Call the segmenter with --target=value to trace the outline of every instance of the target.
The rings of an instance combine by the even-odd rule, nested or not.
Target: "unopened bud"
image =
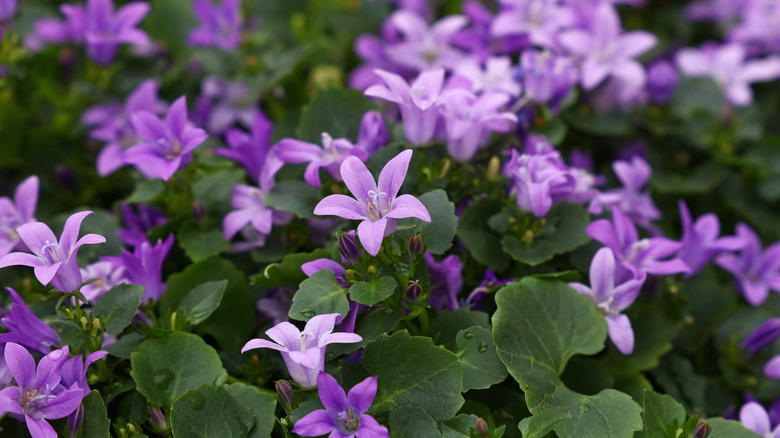
[[[198,221],[203,221],[206,214],[206,210],[205,205],[201,200],[197,200],[193,202],[191,209],[192,213],[194,219]]]
[[[338,243],[339,249],[344,258],[348,260],[353,265],[358,263],[360,255],[360,250],[355,239],[354,235],[349,233],[341,233],[338,238]]]
[[[380,112],[371,110],[365,113],[361,121],[358,138],[358,145],[371,154],[381,147],[385,146],[389,142],[390,138],[385,122]]]
[[[479,435],[483,438],[487,438],[489,430],[489,426],[488,425],[484,419],[480,417],[478,417],[475,421],[475,428]]]
[[[409,243],[409,250],[410,256],[413,260],[422,252],[423,246],[421,235],[415,234],[410,237]]]
[[[275,382],[275,387],[281,399],[287,408],[287,409],[291,409],[291,401],[294,395],[291,384],[286,380],[279,380]]]
[[[699,422],[694,429],[691,435],[691,438],[707,438],[709,435],[711,430],[711,426],[705,422]]]
[[[423,289],[417,280],[413,281],[409,281],[405,294],[406,297],[409,301],[414,302],[418,300],[422,294]]]
[[[493,156],[490,160],[488,165],[487,172],[486,176],[488,181],[495,181],[500,174],[501,164],[500,160],[498,156]]]
[[[157,427],[162,431],[167,430],[168,426],[163,412],[159,407],[152,406],[149,410],[149,417],[153,424]]]

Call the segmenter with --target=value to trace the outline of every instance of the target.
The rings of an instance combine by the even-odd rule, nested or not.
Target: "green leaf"
[[[561,282],[528,277],[519,282],[509,284],[498,291],[496,297],[497,309],[493,317],[493,338],[499,356],[524,392],[527,405],[533,416],[561,406],[569,411],[572,417],[555,423],[553,429],[560,438],[591,436],[633,437],[634,432],[642,428],[641,409],[627,394],[608,389],[593,396],[582,395],[565,388],[559,376],[564,370],[569,359],[576,354],[594,354],[603,349],[606,336],[606,323],[590,300]]]
[[[713,118],[720,112],[724,105],[724,95],[717,83],[712,78],[683,78],[676,89],[669,106],[674,114],[682,119],[701,118]]]
[[[451,419],[442,422],[441,428],[442,430],[442,436],[445,438],[455,438],[472,437],[472,431],[476,431],[475,427],[476,423],[477,415],[471,414],[459,414],[459,415]],[[500,435],[494,433],[493,438],[500,438]]]
[[[654,190],[660,193],[680,195],[698,195],[710,193],[729,175],[729,169],[721,164],[713,162],[706,162],[692,170],[689,175],[671,174],[662,170],[655,172],[650,182]]]
[[[463,369],[463,392],[473,389],[486,389],[495,384],[502,382],[508,375],[506,368],[498,356],[492,339],[490,330],[479,326],[473,326],[459,332],[456,339],[458,352],[457,353]]]
[[[395,291],[397,284],[393,277],[385,276],[373,281],[365,282],[359,282],[352,285],[349,289],[349,295],[352,300],[364,305],[372,306],[391,296]]]
[[[278,210],[292,213],[301,218],[309,219],[317,217],[313,213],[314,208],[322,198],[320,189],[310,186],[307,182],[296,180],[287,180],[279,182],[264,198],[263,201],[264,205]]]
[[[759,438],[762,436],[757,433],[744,427],[741,423],[736,421],[723,419],[724,418],[710,418],[705,421],[711,426],[711,431],[708,438]]]
[[[230,203],[234,186],[243,182],[246,176],[246,172],[242,169],[237,169],[236,168],[219,170],[205,175],[192,184],[193,198],[201,201],[207,206],[206,210],[207,214],[213,211],[227,211],[231,209]]]
[[[262,392],[255,387],[240,383],[222,386],[239,404],[247,409],[254,418],[254,423],[249,433],[248,438],[260,438],[269,437],[274,426],[275,420],[276,397],[266,392]]]
[[[301,122],[297,130],[297,139],[316,144],[321,144],[323,132],[327,132],[332,138],[346,138],[351,141],[356,141],[358,134],[361,120],[365,112],[377,108],[361,91],[348,89],[327,89],[319,92],[304,110],[301,118]]]
[[[495,214],[499,213],[503,207],[503,203],[497,200],[485,199],[478,199],[464,211],[456,233],[472,254],[476,260],[486,265],[491,269],[497,271],[503,271],[509,264],[510,260],[506,253],[497,250],[501,244],[501,236],[488,226],[488,219]]]
[[[339,313],[345,318],[349,309],[349,303],[347,298],[345,289],[339,285],[335,278],[335,274],[330,269],[325,269],[317,272],[300,284],[299,290],[294,294],[292,307],[289,312],[289,316],[293,319],[303,321],[307,321],[317,315],[332,313]]]
[[[376,413],[390,411],[403,406],[422,408],[435,420],[443,420],[453,417],[464,402],[461,392],[462,384],[462,371],[457,357],[445,349],[434,346],[430,338],[424,337],[412,337],[406,330],[395,333],[391,336],[383,335],[367,345],[363,357],[363,364],[369,374],[378,376],[378,392],[373,406]]]
[[[93,389],[82,401],[84,410],[83,421],[80,427],[78,436],[88,438],[106,438],[110,437],[110,420],[108,419],[106,406],[99,391]]]
[[[150,338],[143,342],[138,351],[131,355],[131,376],[136,383],[138,391],[142,393],[152,405],[170,407],[177,398],[187,391],[204,384],[219,385],[225,381],[227,374],[216,351],[199,336],[183,332],[176,332],[161,338]]]
[[[677,438],[677,430],[684,425],[686,417],[686,412],[682,405],[668,395],[660,394],[650,391],[645,391],[643,403],[643,416],[644,429],[636,434],[636,438]]]
[[[431,223],[422,222],[421,233],[423,244],[428,252],[438,255],[443,254],[452,246],[452,242],[456,232],[458,219],[454,212],[455,208],[454,204],[450,202],[445,191],[438,189],[421,195],[419,199],[427,209],[431,217]]]
[[[452,351],[457,351],[456,340],[458,333],[465,327],[477,326],[490,329],[489,317],[487,313],[473,310],[468,307],[461,307],[454,311],[441,311],[431,325],[430,330],[430,336],[437,345],[441,345]]]
[[[405,315],[402,310],[394,310],[384,307],[379,307],[358,321],[355,328],[355,333],[359,334],[363,338],[361,342],[345,344],[329,344],[325,359],[330,360],[340,355],[347,354],[364,347],[369,343],[381,335],[387,333],[395,328],[397,324]]]
[[[93,309],[93,314],[99,318],[103,327],[108,333],[113,334],[119,333],[130,324],[133,318],[136,315],[141,304],[144,291],[144,287],[134,284],[121,284],[113,288],[101,296]]]
[[[404,406],[391,411],[389,418],[389,429],[391,436],[402,438],[430,438],[441,437],[441,433],[438,428],[435,420],[426,413],[423,409],[416,407]]]
[[[323,249],[317,249],[309,253],[299,253],[289,254],[285,256],[280,263],[274,263],[267,265],[263,272],[253,277],[251,282],[254,286],[258,286],[266,288],[272,288],[284,285],[297,285],[308,277],[301,270],[301,264],[321,258],[330,258],[332,254],[328,251]]]
[[[571,419],[572,415],[566,407],[559,406],[548,409],[530,417],[527,417],[520,421],[518,427],[522,434],[523,438],[542,438],[546,436],[552,431],[556,424],[564,420]]]
[[[535,266],[549,260],[555,256],[571,251],[588,242],[591,238],[585,233],[585,229],[590,222],[590,215],[583,207],[575,204],[564,203],[553,206],[545,218],[546,222],[544,231],[529,244],[522,242],[516,235],[506,235],[501,240],[501,246],[511,257],[520,262]]]
[[[227,280],[223,280],[216,282],[211,282],[205,283],[195,288],[189,293],[184,298],[179,305],[177,317],[182,319],[192,326],[199,324],[207,319],[216,309],[220,304],[228,282]]]
[[[609,137],[619,137],[630,136],[635,131],[629,114],[625,113],[614,113],[604,114],[586,113],[579,110],[579,108],[575,108],[562,114],[564,122],[568,123],[574,129],[595,135]]]
[[[166,291],[161,297],[159,303],[161,314],[170,314],[177,309],[184,297],[197,287],[205,283],[227,279],[228,283],[219,306],[210,317],[196,328],[196,332],[209,334],[215,338],[222,350],[239,351],[249,338],[252,327],[255,323],[255,299],[249,291],[244,274],[228,261],[223,259],[215,258],[190,265],[181,272],[170,276],[166,283]]]
[[[245,408],[222,387],[217,387],[209,385],[203,385],[194,389],[190,389],[175,401],[171,410],[171,430],[175,438],[217,437],[234,438],[245,438],[254,424],[254,418]]]
[[[230,244],[225,238],[220,229],[213,229],[203,232],[191,226],[184,226],[177,235],[177,240],[180,246],[191,260],[196,263],[203,261],[222,252],[226,251],[230,248]]]
[[[164,181],[157,179],[152,180],[144,180],[137,185],[135,189],[125,201],[129,203],[149,203],[157,200],[161,198],[166,188]]]

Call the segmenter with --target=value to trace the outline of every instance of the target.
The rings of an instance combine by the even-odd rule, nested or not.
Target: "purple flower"
[[[264,205],[263,200],[266,194],[264,191],[257,187],[241,184],[236,184],[233,188],[233,192],[231,200],[231,206],[237,209],[227,214],[223,221],[223,227],[224,235],[227,240],[231,240],[237,233],[249,225],[260,234],[264,236],[270,234],[274,224],[281,225],[291,221],[291,214],[285,212],[277,211]]]
[[[467,18],[459,15],[450,15],[438,21],[429,29],[424,18],[411,10],[399,10],[392,14],[385,22],[385,27],[393,30],[403,36],[402,41],[385,46],[385,54],[392,61],[406,68],[418,71],[443,67],[451,70],[465,57],[463,53],[451,46],[452,36],[467,24]]]
[[[387,126],[381,113],[373,110],[365,113],[361,120],[357,144],[370,155],[377,151],[379,148],[383,147],[390,141],[390,137]]]
[[[101,359],[107,355],[107,351],[99,350],[87,356],[83,362],[81,355],[68,359],[62,366],[62,378],[61,383],[67,388],[80,388],[85,398],[91,391],[87,381],[86,375],[88,367],[94,362]],[[68,422],[70,425],[70,436],[76,436],[83,420],[84,408],[81,404],[76,410],[68,416]]]
[[[251,126],[251,135],[247,135],[244,131],[237,129],[228,129],[225,136],[229,148],[215,148],[213,153],[237,162],[244,167],[252,180],[259,183],[260,187],[267,191],[272,189],[274,176],[283,164],[273,153],[269,153],[272,136],[273,126],[261,111],[257,111]]]
[[[411,195],[396,196],[405,178],[412,155],[412,150],[405,150],[389,161],[381,171],[377,183],[366,167],[358,158],[350,157],[341,164],[341,176],[354,198],[343,195],[330,195],[318,203],[314,210],[315,215],[333,215],[348,219],[361,220],[357,230],[360,241],[366,252],[374,256],[379,253],[383,238],[390,235],[396,228],[396,219],[414,217],[427,222],[432,220],[424,204]]]
[[[555,39],[562,29],[571,25],[574,19],[573,11],[567,6],[562,5],[556,0],[501,0],[502,8],[493,21],[491,28],[491,34],[495,37],[505,37],[511,35],[524,35],[532,45],[551,48],[555,48]]]
[[[770,344],[780,336],[780,318],[770,318],[754,330],[749,335],[744,338],[740,344],[740,349],[747,350],[748,354],[752,355]]]
[[[85,10],[83,5],[63,4],[59,6],[61,12],[65,17],[65,21],[61,21],[56,19],[46,18],[38,20],[34,23],[33,33],[26,40],[25,45],[35,50],[40,50],[45,43],[49,43],[62,44],[70,42],[80,44],[84,42],[84,29],[87,27]]]
[[[520,93],[521,89],[521,85],[515,80],[515,69],[510,58],[505,56],[503,57],[490,57],[485,60],[484,67],[474,58],[468,58],[457,66],[455,70],[455,74],[468,80],[470,84],[470,91],[477,93],[488,90],[505,93],[513,97],[517,97]]]
[[[242,22],[241,13],[241,0],[222,0],[219,7],[209,0],[194,0],[192,5],[195,15],[201,23],[200,27],[190,32],[188,40],[192,46],[216,46],[226,50],[234,49],[238,47],[241,41]]]
[[[591,32],[580,29],[570,29],[560,35],[560,44],[571,53],[582,59],[581,76],[581,82],[584,90],[592,90],[602,82],[610,75],[615,76],[637,88],[643,87],[646,79],[645,72],[641,64],[634,59],[656,45],[658,39],[652,34],[645,31],[637,31],[622,33],[620,18],[614,7],[608,3],[601,3],[597,8],[590,26]]]
[[[81,269],[82,283],[95,279],[97,280],[83,286],[80,291],[85,298],[90,302],[94,304],[102,295],[110,290],[115,286],[128,283],[125,267],[110,261],[103,260],[86,266],[87,267]]]
[[[132,2],[122,6],[114,15],[114,7],[113,0],[87,0],[86,7],[86,26],[84,30],[85,39],[87,43],[87,53],[92,60],[100,64],[109,64],[114,60],[119,44],[147,45],[150,41],[146,33],[136,27],[143,19],[150,10],[149,4],[145,2]]]
[[[42,321],[34,314],[15,290],[8,288],[7,289],[12,299],[11,309],[0,321],[7,332],[0,335],[0,345],[10,342],[15,342],[41,354],[48,354],[52,349],[60,346],[60,339],[56,331]]]
[[[667,61],[663,60],[659,60],[650,65],[648,69],[648,86],[650,99],[657,104],[663,104],[668,102],[671,98],[679,82],[679,76],[673,66]]]
[[[771,378],[780,380],[780,354],[770,359],[764,366],[763,371],[765,375]]]
[[[16,252],[8,254],[0,260],[0,268],[15,265],[20,265],[33,267],[36,278],[45,286],[51,282],[52,287],[62,292],[70,293],[78,290],[82,284],[80,271],[77,262],[77,254],[80,247],[85,244],[94,244],[106,242],[105,237],[97,234],[88,234],[78,239],[79,229],[83,220],[92,211],[83,211],[72,215],[66,220],[59,242],[50,228],[41,222],[35,222],[22,225],[17,230],[22,240],[34,254]]]
[[[240,81],[229,82],[212,76],[204,79],[202,85],[202,98],[210,100],[206,127],[211,134],[219,134],[236,122],[240,122],[247,126],[251,126],[260,112],[258,108],[256,99],[250,94],[247,85]],[[217,104],[212,107],[210,103],[211,99],[217,99]]]
[[[4,256],[10,252],[20,244],[20,237],[17,232],[17,228],[24,224],[36,221],[34,217],[37,204],[39,188],[39,180],[37,176],[30,176],[20,183],[15,190],[13,202],[7,197],[0,197],[0,257]]]
[[[346,270],[343,265],[330,259],[320,258],[301,264],[301,270],[309,277],[315,273],[324,269],[328,269],[334,272],[337,282],[344,287],[349,287],[349,284],[344,279],[344,275],[346,274]]]
[[[4,22],[11,19],[15,15],[18,5],[18,0],[0,0],[0,22]]]
[[[612,250],[608,248],[602,248],[595,254],[590,267],[590,287],[580,283],[568,283],[572,288],[591,299],[606,319],[609,337],[618,349],[625,355],[631,354],[634,347],[634,334],[630,321],[627,316],[620,313],[634,302],[646,278],[644,274],[616,285],[616,263],[615,256]]]
[[[158,240],[154,246],[148,242],[143,242],[136,246],[133,253],[122,248],[121,257],[103,257],[107,260],[125,268],[128,282],[145,287],[142,302],[157,301],[165,289],[165,284],[162,280],[162,266],[173,244],[174,238],[171,234],[165,241]]]
[[[745,243],[738,255],[729,253],[719,256],[715,263],[733,275],[739,284],[742,292],[749,304],[753,306],[759,306],[768,298],[769,290],[780,292],[780,242],[771,245],[763,251],[759,237],[750,227],[743,223],[739,223],[736,227],[736,238]]]
[[[144,142],[136,145],[125,151],[124,158],[127,163],[134,164],[141,173],[149,179],[160,178],[167,181],[181,167],[187,164],[192,158],[190,152],[206,140],[208,136],[205,131],[191,125],[187,117],[186,97],[182,96],[173,103],[164,121],[148,111],[139,111],[132,114],[131,119],[133,125]]]
[[[680,200],[679,205],[682,228],[682,234],[681,245],[677,255],[692,271],[685,276],[690,276],[698,272],[717,254],[724,251],[734,251],[742,248],[745,243],[743,239],[733,236],[719,238],[720,228],[718,217],[713,213],[706,214],[698,218],[694,224],[689,210],[684,201]]]
[[[292,432],[304,436],[317,436],[329,434],[329,438],[350,438],[354,437],[365,438],[390,438],[387,428],[381,425],[372,417],[365,413],[370,407],[376,395],[378,377],[369,377],[353,387],[347,396],[335,378],[323,372],[316,377],[320,400],[325,408],[311,412],[296,422]]]
[[[769,53],[777,53],[780,49],[780,31],[775,24],[780,21],[780,4],[772,1],[748,1],[742,12],[741,22],[729,31],[728,36],[729,41],[742,43],[754,47],[758,47],[762,52]]]
[[[543,217],[548,213],[554,201],[553,197],[570,193],[574,187],[574,179],[565,167],[558,151],[536,155],[522,154],[513,149],[511,157],[504,167],[503,174],[510,178],[513,183],[510,190],[510,196],[514,195],[518,206],[525,211],[530,211],[537,217]]]
[[[411,86],[399,75],[381,70],[374,71],[387,85],[373,85],[364,92],[367,96],[380,98],[398,104],[402,119],[404,132],[408,141],[415,145],[423,145],[432,139],[434,135],[437,121],[439,116],[437,107],[444,80],[444,69],[436,69],[423,71],[414,81]]]
[[[126,245],[135,247],[143,242],[147,242],[147,232],[166,223],[168,219],[152,207],[142,204],[136,204],[137,214],[129,204],[125,202],[121,202],[120,207],[122,218],[127,228],[121,228],[116,232],[122,242]]]
[[[768,413],[759,403],[750,401],[741,407],[739,416],[739,420],[747,429],[751,430],[764,437],[771,438],[780,438],[780,426],[776,426],[772,430],[770,423],[770,419]]]
[[[319,188],[321,184],[319,170],[322,166],[332,175],[335,180],[340,181],[338,169],[347,157],[355,157],[362,162],[368,159],[368,153],[359,146],[352,144],[349,140],[342,138],[334,139],[326,133],[322,133],[322,147],[314,144],[290,138],[286,138],[279,141],[274,148],[276,157],[283,162],[293,164],[309,163],[304,173],[304,178],[311,186]]]
[[[107,143],[99,153],[97,159],[97,168],[99,176],[107,176],[126,164],[123,158],[124,150],[142,141],[139,135],[130,123],[130,114],[139,111],[146,111],[152,113],[159,113],[164,105],[157,97],[159,85],[155,80],[150,79],[142,82],[128,96],[124,106],[116,102],[106,105],[95,105],[87,109],[82,115],[82,123],[93,128],[90,132],[90,138]]]
[[[433,307],[440,311],[445,310],[452,311],[456,310],[460,307],[457,298],[463,286],[462,272],[462,266],[459,257],[453,254],[447,257],[438,263],[430,252],[426,252],[424,256],[430,275],[430,295],[427,302]]]
[[[633,155],[629,161],[615,161],[612,166],[615,174],[623,184],[622,188],[604,192],[595,197],[589,206],[589,213],[594,214],[601,214],[603,206],[615,206],[635,220],[642,226],[648,227],[651,221],[661,218],[661,213],[654,204],[648,192],[641,191],[651,177],[652,169],[648,163],[641,156]]]
[[[289,322],[281,322],[264,333],[275,342],[257,338],[248,341],[242,349],[242,353],[252,349],[261,348],[268,348],[280,351],[290,374],[292,379],[305,388],[310,388],[317,385],[317,376],[324,370],[325,348],[330,343],[353,343],[362,341],[362,336],[352,333],[332,333],[337,319],[341,318],[338,313],[318,315],[307,322],[303,332]]]
[[[568,95],[577,80],[577,72],[570,58],[555,55],[550,51],[540,51],[533,49],[527,49],[522,52],[518,74],[523,85],[524,97],[533,102],[555,106]]]
[[[718,47],[711,44],[702,46],[702,49],[683,48],[676,55],[676,64],[684,75],[694,77],[712,77],[723,91],[727,100],[737,106],[747,106],[753,101],[753,95],[750,84],[754,82],[763,82],[777,79],[780,75],[780,57],[776,56],[758,60],[746,61],[746,48],[739,44],[728,44]]]
[[[66,388],[61,384],[62,368],[68,356],[68,347],[53,351],[42,358],[37,367],[32,356],[24,347],[14,343],[8,343],[5,347],[4,357],[16,381],[16,386],[7,387],[0,392],[0,414],[8,413],[23,420],[33,438],[57,438],[57,433],[46,420],[66,417],[77,409],[84,397],[82,389],[75,387]]]

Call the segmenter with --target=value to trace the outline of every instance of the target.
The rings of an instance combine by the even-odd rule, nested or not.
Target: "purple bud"
[[[167,430],[168,426],[163,412],[159,407],[152,406],[149,410],[149,415],[150,419],[154,425],[162,431]]]
[[[417,280],[413,281],[409,281],[405,294],[406,297],[409,301],[414,302],[418,300],[422,294],[422,287]]]
[[[279,380],[275,382],[275,387],[281,399],[285,405],[287,409],[291,409],[291,401],[294,395],[291,384],[286,380]]]
[[[205,217],[206,211],[205,205],[201,200],[197,200],[193,202],[191,209],[193,217],[198,221],[203,221]]]
[[[71,167],[67,165],[63,164],[59,164],[55,166],[54,171],[56,177],[58,181],[62,186],[64,188],[68,190],[74,190],[77,186],[77,179]]]
[[[358,139],[358,145],[371,154],[381,147],[385,146],[389,142],[390,138],[387,127],[381,113],[377,111],[369,111],[364,114],[361,122]]]
[[[480,417],[478,417],[475,421],[475,428],[478,434],[483,438],[487,438],[489,430],[489,426],[488,425],[484,419]]]
[[[648,70],[648,86],[650,97],[653,102],[660,104],[668,102],[674,92],[679,81],[679,76],[670,63],[661,59],[652,64]]]
[[[780,318],[771,318],[762,324],[746,337],[743,340],[740,344],[741,349],[747,350],[748,354],[752,355],[771,343],[780,336]]]
[[[338,243],[341,254],[353,265],[358,263],[359,259],[361,253],[354,236],[352,233],[344,233],[338,236]]]
[[[78,433],[83,420],[84,414],[84,407],[81,403],[78,408],[72,413],[68,417],[70,436],[76,437]]]
[[[706,438],[710,435],[711,427],[708,423],[702,421],[695,426],[694,430],[691,435],[691,438]]]
[[[409,253],[413,261],[423,251],[422,244],[422,240],[421,235],[415,234],[410,237],[409,243]]]

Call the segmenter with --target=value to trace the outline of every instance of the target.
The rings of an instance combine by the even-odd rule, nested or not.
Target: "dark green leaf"
[[[650,391],[645,391],[643,405],[643,416],[644,427],[643,431],[636,434],[637,438],[677,438],[677,430],[682,427],[685,422],[686,414],[685,409],[678,402],[668,395],[660,394]]]
[[[476,260],[486,265],[491,269],[498,271],[505,269],[509,264],[510,260],[506,253],[497,249],[501,247],[501,236],[488,226],[488,219],[495,214],[500,212],[503,207],[502,201],[488,199],[478,199],[464,211],[456,233],[472,254]]]
[[[476,326],[459,331],[456,340],[459,358],[463,369],[463,392],[473,389],[486,389],[495,384],[502,382],[508,375],[506,368],[497,355],[489,329]]]
[[[323,249],[318,249],[309,253],[301,253],[289,254],[285,256],[280,263],[269,264],[263,271],[252,278],[252,285],[268,288],[277,287],[283,285],[297,285],[307,278],[301,269],[303,263],[322,258],[330,258],[331,253]]]
[[[249,433],[248,438],[262,438],[269,437],[273,428],[275,421],[274,413],[276,406],[276,397],[270,393],[262,392],[255,387],[246,385],[242,383],[235,383],[230,385],[225,385],[224,388],[239,404],[247,409],[254,418],[254,424]]]
[[[571,419],[572,415],[567,407],[559,406],[548,409],[530,417],[526,417],[519,423],[518,427],[522,434],[523,438],[542,438],[546,436],[552,431],[556,424],[564,420]]]
[[[321,145],[321,137],[323,132],[327,132],[333,138],[346,138],[351,141],[356,141],[361,120],[365,112],[375,109],[375,105],[361,92],[356,90],[334,89],[329,89],[319,92],[308,106],[304,109],[299,127],[297,131],[297,139]]]
[[[155,179],[151,180],[144,180],[137,185],[135,189],[125,201],[129,203],[149,203],[157,200],[162,197],[165,190],[165,182],[159,179]]]
[[[199,324],[207,319],[217,308],[220,304],[228,282],[227,280],[223,280],[216,282],[211,282],[205,283],[195,288],[189,293],[184,298],[181,302],[177,314],[177,319],[181,318],[189,324],[193,326]]]
[[[590,222],[590,216],[584,208],[575,204],[564,203],[553,206],[545,218],[546,222],[544,231],[529,244],[521,241],[516,235],[505,235],[500,242],[504,250],[516,260],[534,266],[551,259],[556,255],[571,251],[588,242],[591,238],[585,233],[585,229]]]
[[[441,437],[441,433],[438,428],[435,420],[428,415],[425,410],[417,407],[404,406],[392,410],[389,417],[390,432],[392,437],[407,438],[430,438]]]
[[[762,436],[746,428],[740,423],[736,421],[723,419],[724,418],[710,418],[705,420],[711,427],[711,431],[708,438],[759,438]]]
[[[332,344],[328,346],[326,357],[329,360],[343,354],[348,354],[366,346],[371,341],[395,328],[397,324],[404,316],[403,310],[393,310],[385,307],[381,307],[376,309],[358,321],[354,332],[361,335],[363,339],[359,343],[339,344]]]
[[[184,226],[177,235],[177,240],[180,246],[191,260],[196,263],[203,261],[222,252],[226,251],[230,248],[230,244],[225,238],[220,229],[212,229],[202,232],[190,226]]]
[[[385,276],[376,280],[367,282],[359,282],[352,285],[349,290],[350,299],[364,305],[373,306],[394,294],[397,284],[393,277]]]
[[[454,214],[455,208],[454,204],[450,202],[445,191],[439,189],[423,194],[419,199],[427,209],[432,219],[430,223],[423,222],[420,230],[424,246],[428,252],[438,255],[442,254],[452,246],[452,242],[456,232],[458,217]]]
[[[87,438],[108,438],[110,435],[109,430],[110,426],[110,422],[107,415],[107,409],[99,391],[93,389],[82,401],[84,411],[83,422],[79,430],[79,436]]]
[[[101,296],[93,308],[93,314],[100,319],[102,325],[108,333],[113,334],[120,333],[124,328],[128,326],[137,313],[141,304],[144,291],[144,287],[134,284],[121,284],[113,288]]]
[[[436,318],[431,325],[430,330],[430,336],[437,345],[441,345],[454,352],[457,351],[456,338],[460,331],[465,327],[479,326],[483,328],[490,329],[489,317],[487,313],[473,310],[468,307],[461,307],[454,311],[444,311],[438,314]]]
[[[264,198],[263,201],[264,205],[278,210],[293,213],[298,217],[308,219],[318,217],[313,214],[314,208],[322,198],[320,189],[311,186],[304,181],[292,180],[287,180],[279,182]]]
[[[340,313],[342,317],[346,317],[349,307],[345,289],[338,284],[332,270],[324,269],[315,273],[309,278],[301,283],[299,290],[294,294],[292,307],[289,312],[289,316],[293,319],[307,321],[317,315],[332,313]]]
[[[171,410],[171,429],[175,438],[217,437],[234,438],[245,438],[254,424],[254,419],[247,409],[234,398],[222,387],[217,387],[209,385],[203,385],[194,389],[190,389],[175,401]]]

